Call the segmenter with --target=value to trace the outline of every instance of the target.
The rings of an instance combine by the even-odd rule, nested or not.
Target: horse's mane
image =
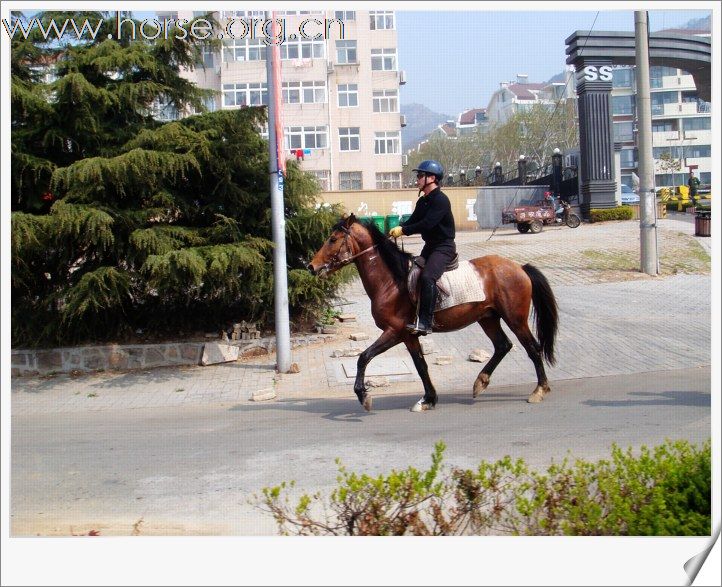
[[[387,236],[381,232],[373,221],[369,220],[356,220],[367,229],[381,257],[391,272],[399,287],[405,288],[410,265],[413,260],[413,255],[402,251]],[[337,226],[338,228],[344,223],[341,221]]]

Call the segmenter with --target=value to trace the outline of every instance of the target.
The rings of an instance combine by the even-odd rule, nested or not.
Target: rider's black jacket
[[[448,197],[438,187],[426,195],[419,198],[413,213],[407,221],[401,224],[403,235],[420,234],[428,247],[454,240],[455,236],[455,223]]]

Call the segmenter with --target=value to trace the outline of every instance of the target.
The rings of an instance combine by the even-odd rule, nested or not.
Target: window
[[[687,118],[683,119],[683,130],[711,130],[711,117],[695,117],[693,118]]]
[[[341,127],[339,130],[339,147],[340,151],[360,151],[360,127]]]
[[[358,84],[338,84],[338,107],[358,107]]]
[[[620,166],[623,168],[632,168],[637,166],[636,149],[634,148],[623,148],[620,153]]]
[[[268,95],[266,83],[259,83],[245,84],[242,83],[238,84],[223,84],[223,107],[267,105],[268,103]]]
[[[278,11],[278,15],[284,16],[305,15],[314,15],[321,14],[321,11]]]
[[[670,76],[676,76],[678,72],[677,68],[673,68],[664,66],[651,66],[649,69],[650,78],[658,78]]]
[[[282,94],[283,102],[288,104],[301,103],[301,82],[283,82],[282,87]]]
[[[656,105],[674,103],[678,103],[678,92],[672,91],[665,91],[663,92],[654,92],[650,94],[651,104]]]
[[[660,159],[664,156],[674,159],[680,159],[683,155],[683,151],[680,145],[675,146],[671,145],[669,146],[657,147],[653,147],[653,159]]]
[[[280,54],[282,60],[299,59],[313,59],[325,57],[325,42],[321,40],[288,40],[280,45]]]
[[[663,120],[659,121],[652,121],[652,132],[672,132],[677,130],[674,120]]]
[[[304,103],[326,103],[326,85],[325,81],[308,81],[306,82],[283,82],[282,89],[283,102],[291,104]]]
[[[286,150],[309,149],[318,149],[327,148],[327,127],[323,126],[314,126],[302,127],[288,127],[284,130]]]
[[[346,64],[357,63],[357,40],[337,40],[336,42],[337,64]]]
[[[324,191],[330,191],[330,170],[310,170],[309,173],[313,175],[316,179],[320,187]]]
[[[207,68],[213,68],[214,64],[214,52],[212,51],[202,50],[201,54],[196,63],[197,66]]]
[[[376,173],[376,189],[397,189],[401,188],[401,173],[393,172],[383,172],[381,173]]]
[[[222,56],[224,62],[241,61],[256,61],[265,60],[267,47],[265,43],[262,39],[253,39],[237,38],[223,41],[223,49]]]
[[[350,172],[339,172],[339,190],[362,190],[362,171],[352,171]]]
[[[684,153],[685,157],[690,158],[698,158],[711,157],[711,145],[691,145],[684,147]]]
[[[221,19],[246,18],[265,18],[265,11],[221,11]]]
[[[633,134],[633,127],[634,123],[631,121],[626,122],[615,122],[613,126],[614,130],[614,141],[619,142],[632,141],[634,137]]]
[[[346,21],[355,21],[355,11],[335,11],[335,18],[339,20]]]
[[[371,49],[371,55],[372,71],[396,71],[396,49],[392,48],[385,49]]]
[[[379,91],[373,91],[373,112],[381,113],[386,112],[398,112],[398,90],[381,90]]]
[[[400,131],[389,131],[385,132],[375,132],[375,154],[398,154],[400,151]]]
[[[325,81],[304,81],[302,84],[302,99],[303,103],[326,103],[326,85]]]
[[[370,19],[370,29],[372,30],[395,29],[394,16],[394,11],[369,11]]]
[[[666,174],[655,174],[655,185],[659,187],[660,186],[669,186],[686,185],[687,179],[687,174],[683,173],[675,173],[673,174],[670,173]]]
[[[635,96],[632,95],[628,96],[612,96],[612,110],[614,115],[626,114],[630,115],[635,113]]]
[[[619,69],[613,69],[612,73],[613,77],[613,87],[618,88],[633,88],[633,69],[629,68],[621,68]]]

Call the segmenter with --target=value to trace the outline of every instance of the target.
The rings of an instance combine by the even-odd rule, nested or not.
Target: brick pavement
[[[629,268],[618,269],[619,257],[629,256],[639,264],[639,227],[637,222],[616,222],[581,226],[577,229],[547,227],[538,235],[522,234],[503,226],[489,240],[490,230],[459,233],[456,237],[461,259],[493,253],[537,265],[548,277],[560,305],[560,322],[557,349],[558,365],[547,370],[550,381],[709,365],[711,338],[711,278],[703,261],[680,267],[674,267],[675,251],[700,247],[710,254],[710,238],[695,238],[693,219],[677,215],[659,221],[659,240],[664,276],[651,277]],[[247,401],[252,393],[263,388],[276,388],[279,399],[320,396],[353,397],[352,382],[341,369],[342,358],[330,357],[334,349],[368,346],[380,333],[370,317],[370,303],[358,280],[343,289],[344,311],[356,314],[358,322],[343,327],[335,341],[295,348],[291,358],[301,366],[298,374],[276,375],[274,355],[239,362],[203,367],[169,367],[146,371],[90,375],[20,378],[12,379],[12,409],[14,414],[108,410],[211,403],[230,404]],[[427,356],[431,376],[441,396],[447,392],[469,391],[482,364],[466,360],[472,348],[493,349],[480,328],[472,326],[456,333],[432,334],[438,352]],[[535,382],[534,369],[525,352],[515,346],[494,373],[491,386]],[[406,392],[421,394],[421,381],[416,374],[388,376],[389,386],[370,390],[375,395]],[[372,339],[357,343],[346,338],[351,331],[366,331]],[[381,355],[386,358],[409,358],[403,345]],[[421,240],[409,237],[404,245],[411,252],[419,252]],[[437,354],[452,355],[452,365],[434,365]],[[604,250],[602,257],[583,252]]]

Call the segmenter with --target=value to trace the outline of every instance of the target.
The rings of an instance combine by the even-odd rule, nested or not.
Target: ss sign
[[[598,66],[588,65],[583,68],[584,79],[587,81],[594,81],[598,80],[603,81],[612,81],[612,67],[609,65]]]

